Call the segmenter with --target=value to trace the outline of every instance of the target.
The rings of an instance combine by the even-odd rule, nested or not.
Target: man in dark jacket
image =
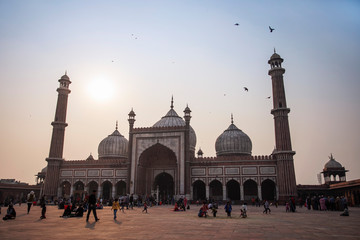
[[[96,195],[96,190],[93,190],[93,192],[89,197],[89,206],[86,221],[88,222],[91,210],[92,212],[93,210],[93,214],[96,222],[101,219],[99,219],[97,218],[96,209],[96,198],[95,193]]]

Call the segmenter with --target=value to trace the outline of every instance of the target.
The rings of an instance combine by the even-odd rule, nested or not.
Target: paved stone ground
[[[232,218],[228,218],[220,205],[217,218],[212,217],[202,218],[197,217],[197,213],[200,206],[191,205],[191,210],[184,212],[171,212],[171,206],[157,206],[148,209],[148,214],[142,213],[142,208],[136,208],[118,213],[118,217],[115,222],[110,207],[106,207],[102,210],[97,210],[100,222],[95,222],[93,216],[86,222],[86,218],[59,218],[63,211],[54,206],[47,206],[47,219],[40,220],[41,210],[38,206],[32,207],[30,214],[26,214],[26,205],[15,206],[18,217],[14,220],[2,221],[6,208],[2,208],[0,224],[0,240],[13,239],[114,239],[203,239],[282,239],[360,239],[359,229],[360,225],[360,208],[350,208],[350,217],[341,217],[339,212],[331,212],[309,211],[304,208],[298,208],[296,213],[286,213],[283,206],[278,208],[272,207],[272,213],[267,215],[262,213],[263,208],[249,207],[248,218],[244,219],[239,217],[240,206],[233,206]]]

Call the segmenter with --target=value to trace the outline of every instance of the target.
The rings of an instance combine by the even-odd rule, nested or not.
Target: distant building
[[[31,191],[34,191],[37,198],[39,196],[41,187],[39,183],[39,185],[30,185],[26,183],[21,182],[14,179],[1,179],[0,182],[0,205],[3,204],[7,205],[11,202],[14,203],[25,202],[27,194]]]
[[[339,197],[343,196],[347,198],[348,204],[351,206],[360,206],[360,179],[350,181],[346,181],[346,172],[348,172],[338,161],[337,162],[331,153],[328,162],[324,166],[323,172],[322,173],[324,177],[325,184],[315,185],[297,185],[298,196],[304,200],[307,196],[330,196]]]
[[[189,107],[185,106],[183,118],[178,115],[174,108],[173,99],[171,100],[170,111],[151,127],[134,127],[136,113],[132,109],[129,114],[129,141],[115,128],[114,132],[100,142],[98,149],[98,157],[97,161],[91,154],[87,159],[79,160],[67,160],[63,158],[64,135],[67,124],[66,117],[70,80],[66,74],[59,79],[60,85],[58,89],[58,98],[54,121],[52,122],[53,130],[47,166],[45,181],[45,194],[50,197],[69,197],[82,198],[93,190],[97,190],[98,197],[108,199],[127,194],[144,195],[151,195],[155,198],[163,200],[167,198],[185,196],[189,199],[194,200],[211,199],[240,201],[254,198],[283,201],[297,194],[296,187],[293,155],[296,153],[292,150],[288,117],[289,109],[286,103],[283,75],[285,70],[282,66],[283,59],[275,52],[269,60],[270,69],[268,73],[271,77],[272,87],[273,108],[270,113],[274,116],[275,136],[275,148],[272,153],[258,156],[252,155],[252,142],[248,135],[238,128],[235,124],[232,116],[229,126],[220,134],[215,143],[216,157],[203,157],[203,152],[199,148],[198,157],[195,156],[196,144],[196,132],[190,125],[191,111]]]

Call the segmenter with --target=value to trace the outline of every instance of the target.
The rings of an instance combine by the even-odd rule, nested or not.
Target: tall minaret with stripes
[[[63,150],[65,133],[65,129],[67,126],[66,119],[68,96],[71,92],[68,86],[72,83],[66,73],[58,80],[60,84],[58,88],[57,87],[58,97],[57,104],[54,121],[50,124],[54,127],[53,128],[49,156],[46,160],[48,163],[46,175],[45,180],[45,184],[44,193],[48,199],[58,196],[59,183],[60,167],[64,160],[63,157]]]
[[[273,108],[270,113],[274,116],[275,140],[275,149],[273,153],[274,156],[277,161],[277,186],[278,200],[283,201],[288,200],[289,197],[297,195],[296,188],[296,184],[293,155],[296,153],[292,150],[288,117],[290,110],[287,106],[285,94],[283,75],[285,73],[285,69],[281,66],[283,59],[275,51],[268,62],[270,65],[270,69],[268,73],[271,77],[272,82],[273,100]]]

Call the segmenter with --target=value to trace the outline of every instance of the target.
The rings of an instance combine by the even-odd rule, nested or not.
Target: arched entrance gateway
[[[158,193],[158,198],[164,202],[168,199],[172,197],[174,194],[174,184],[173,177],[169,174],[165,172],[158,174],[155,178],[155,180],[153,184],[153,188],[155,191],[157,196]]]
[[[102,196],[103,200],[108,200],[112,197],[111,193],[112,195],[112,185],[109,181],[105,181],[102,185],[103,185],[103,189]]]
[[[125,196],[126,194],[126,183],[123,181],[119,181],[118,183],[117,181],[116,188],[116,196]]]
[[[256,199],[258,196],[257,183],[253,180],[250,179],[244,182],[244,200],[252,200],[250,199],[254,198]]]
[[[177,185],[177,162],[176,157],[174,152],[165,146],[158,143],[146,149],[140,156],[136,174],[136,180],[135,193],[141,195],[149,195],[156,196],[158,192],[162,201],[164,197],[172,196],[177,193],[178,186]]]
[[[73,188],[74,187],[73,195],[76,201],[79,201],[83,199],[85,193],[84,188],[84,183],[80,181],[78,181],[74,184]]]
[[[209,197],[212,200],[221,201],[223,198],[223,193],[222,186],[221,182],[217,180],[214,180],[210,183],[209,188],[209,192],[210,190]]]
[[[88,195],[92,194],[94,190],[97,191],[98,189],[98,183],[94,181],[90,181],[92,182],[89,182],[88,187],[88,191],[89,189]]]
[[[276,198],[276,188],[275,184],[272,180],[268,179],[267,179],[263,181],[261,185],[262,199],[265,200],[275,200]]]
[[[237,181],[233,180],[231,180],[227,182],[226,186],[227,198],[232,201],[236,201],[240,200],[240,185]]]
[[[67,181],[63,181],[65,182],[62,182],[60,188],[61,186],[61,193],[62,197],[66,197],[64,198],[70,197],[71,184]]]
[[[200,180],[198,180],[193,183],[193,200],[205,200],[206,198],[206,187],[204,182]]]

